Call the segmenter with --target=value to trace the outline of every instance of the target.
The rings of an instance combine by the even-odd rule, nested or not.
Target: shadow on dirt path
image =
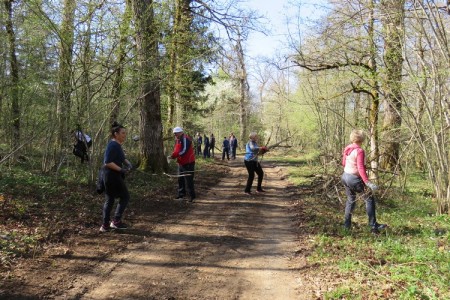
[[[61,284],[65,286],[64,291],[38,298],[45,299],[309,299],[298,289],[301,284],[301,273],[306,263],[295,254],[299,242],[294,229],[294,217],[289,208],[295,200],[289,189],[281,168],[264,162],[265,179],[263,185],[266,192],[249,196],[243,193],[247,175],[241,159],[228,162],[230,172],[225,175],[218,184],[199,196],[196,202],[189,203],[173,201],[173,205],[189,206],[172,216],[150,226],[144,218],[122,233],[113,232],[104,234],[99,238],[102,244],[109,243],[109,251],[103,253],[90,244],[91,250],[87,249],[83,252],[70,253],[66,258],[72,268],[77,265],[73,261],[79,261],[80,266],[89,262],[94,257],[102,258],[95,263],[91,262],[90,271],[80,275],[66,278]],[[130,241],[122,251],[114,251],[114,247],[124,240]],[[64,263],[59,262],[56,267],[64,269]],[[201,180],[202,173],[199,172],[196,180]],[[59,273],[56,269],[53,276]],[[41,281],[45,285],[45,277]]]
[[[141,299],[148,298],[181,299],[298,299],[296,288],[296,274],[299,270],[289,262],[295,251],[295,234],[291,229],[293,218],[288,212],[289,199],[284,193],[287,183],[279,179],[282,171],[278,167],[265,168],[266,175],[265,184],[266,193],[248,197],[242,192],[246,177],[246,172],[240,161],[231,161],[230,165],[231,171],[217,186],[211,189],[207,195],[203,195],[193,204],[193,208],[183,217],[172,221],[168,220],[152,229],[141,243],[128,248],[123,254],[112,257],[106,270],[110,270],[97,285],[84,294],[82,298],[89,299]]]

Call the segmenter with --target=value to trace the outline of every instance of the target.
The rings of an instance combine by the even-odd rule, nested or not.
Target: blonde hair
[[[252,139],[256,137],[257,135],[257,133],[255,132],[251,132],[249,135],[249,139]]]
[[[350,141],[353,143],[362,143],[365,139],[365,135],[364,131],[356,129],[353,129],[350,135]]]

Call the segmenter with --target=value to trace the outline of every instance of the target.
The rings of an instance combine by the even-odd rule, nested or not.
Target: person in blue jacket
[[[244,193],[251,196],[251,188],[254,180],[255,172],[258,176],[257,185],[257,190],[256,188],[257,193],[266,192],[262,188],[262,184],[264,173],[260,163],[258,160],[258,155],[263,154],[268,151],[268,147],[259,147],[257,143],[258,137],[257,132],[252,132],[249,136],[249,140],[246,145],[246,151],[244,159],[244,163],[248,172],[248,178]]]
[[[229,141],[226,136],[225,138],[224,136],[224,139],[222,143],[222,160],[226,159],[225,158],[225,154],[227,158],[227,160],[229,160],[229,156],[230,146]]]

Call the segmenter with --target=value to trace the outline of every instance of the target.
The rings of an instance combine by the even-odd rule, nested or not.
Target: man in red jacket
[[[194,186],[194,177],[195,161],[195,157],[192,140],[188,135],[184,134],[182,127],[176,127],[172,130],[176,138],[176,141],[173,152],[168,158],[171,159],[177,159],[178,165],[178,194],[176,199],[180,200],[184,198],[186,194],[186,186],[190,197],[189,201],[193,202],[196,197]]]

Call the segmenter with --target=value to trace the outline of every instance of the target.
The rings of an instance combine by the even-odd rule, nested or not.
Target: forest
[[[319,18],[291,18],[289,35],[285,37],[288,50],[271,57],[248,57],[247,49],[250,36],[256,32],[271,35],[263,14],[246,6],[243,0],[3,0],[0,9],[0,124],[0,217],[2,264],[6,269],[12,265],[12,257],[28,256],[38,241],[24,242],[16,249],[8,243],[18,237],[7,230],[30,211],[37,210],[28,199],[43,201],[75,182],[92,192],[113,121],[124,125],[129,133],[125,148],[137,171],[143,174],[164,174],[173,171],[166,158],[173,149],[173,128],[180,125],[192,137],[197,133],[216,136],[218,148],[223,137],[235,132],[240,152],[244,151],[249,132],[258,132],[264,145],[276,145],[271,153],[276,161],[291,162],[305,157],[314,170],[321,189],[320,196],[339,204],[343,195],[337,190],[342,170],[341,161],[342,150],[349,142],[349,133],[356,128],[366,131],[366,164],[371,180],[380,186],[381,202],[405,201],[409,207],[421,207],[430,224],[437,224],[431,231],[437,235],[437,254],[444,270],[449,267],[450,167],[450,0],[331,0],[310,4],[296,0],[290,2],[292,11],[299,11],[306,5],[313,5],[322,12]],[[83,162],[73,154],[74,134],[78,129],[93,138],[88,159]],[[431,292],[421,285],[408,290],[409,295],[422,299],[439,299],[437,291]],[[292,168],[290,174],[294,184],[301,185],[296,179],[299,169]],[[401,203],[396,203],[396,209],[402,209]]]

